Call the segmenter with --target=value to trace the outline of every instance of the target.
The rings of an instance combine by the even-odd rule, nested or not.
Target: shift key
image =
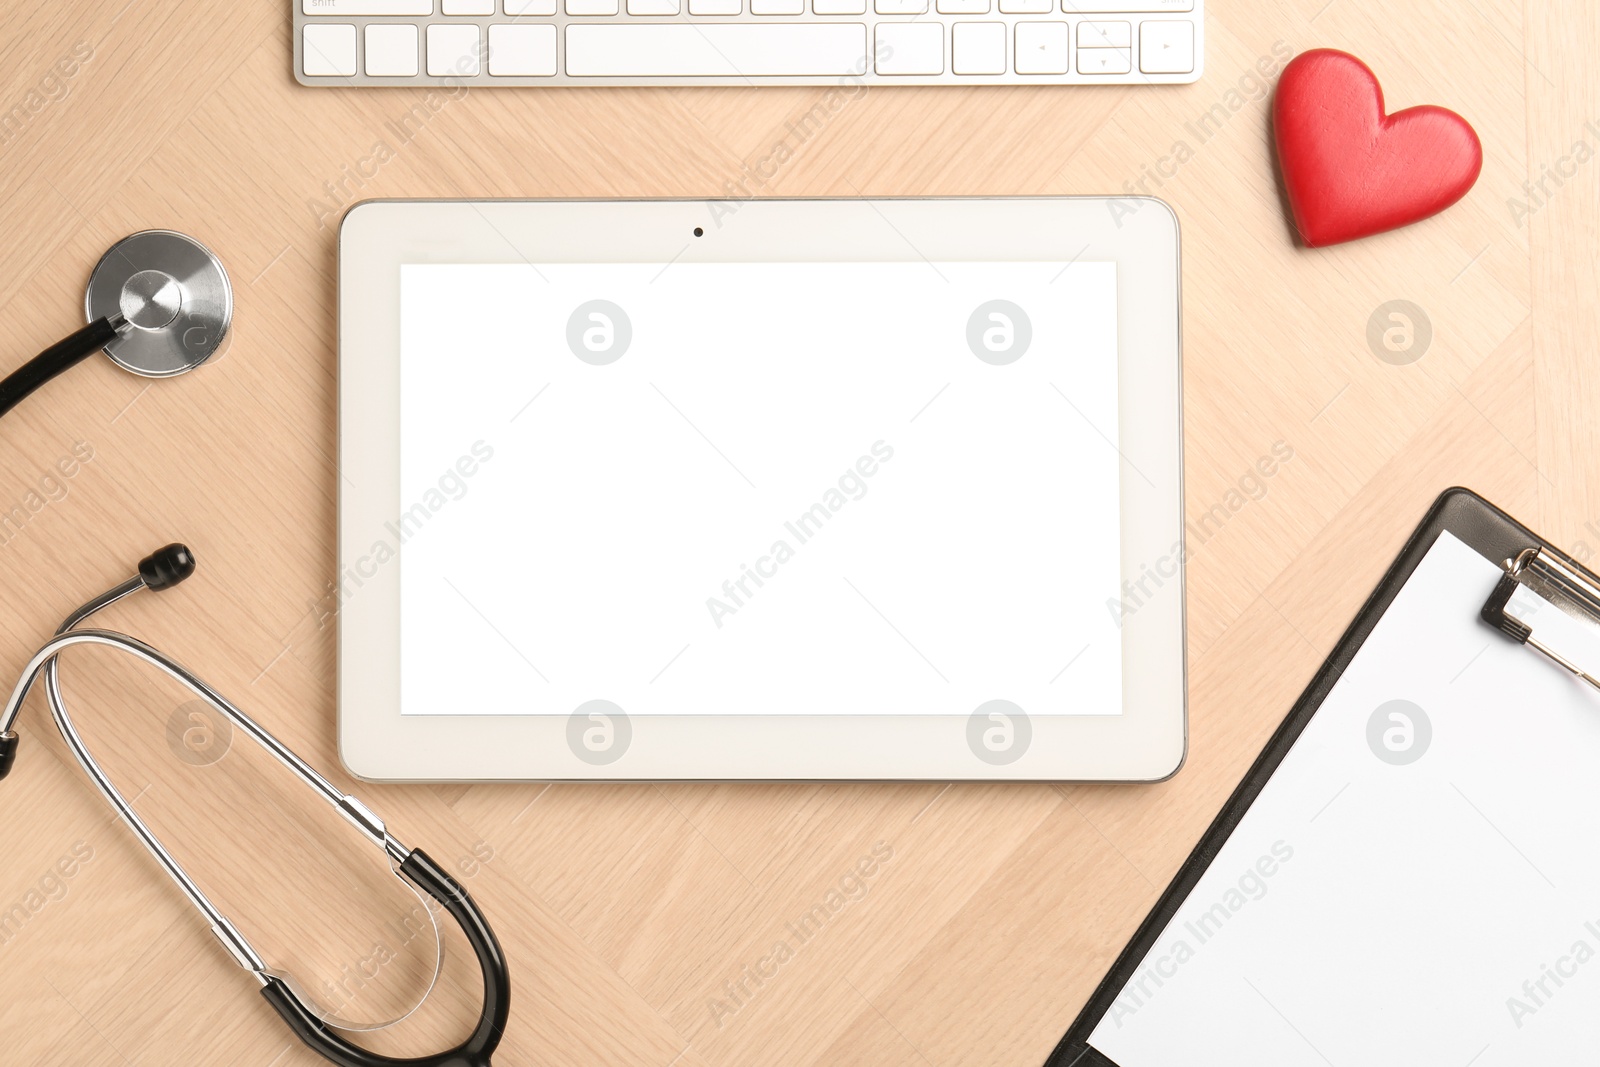
[[[1062,0],[1062,11],[1069,14],[1078,13],[1088,14],[1105,13],[1181,13],[1194,11],[1194,0]]]
[[[426,16],[433,14],[433,0],[302,0],[303,15],[312,16]]]

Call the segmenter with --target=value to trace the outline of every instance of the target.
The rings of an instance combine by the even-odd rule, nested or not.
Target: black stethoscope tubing
[[[126,320],[119,315],[113,317],[103,317],[47,348],[0,381],[0,416],[4,416],[22,400],[46,383],[103,349],[119,338],[127,327]]]

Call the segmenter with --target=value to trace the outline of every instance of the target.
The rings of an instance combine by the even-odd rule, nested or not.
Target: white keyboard
[[[1195,82],[1203,69],[1203,0],[293,0],[295,77],[306,86],[392,85],[545,86],[555,85],[761,85],[1159,84]]]

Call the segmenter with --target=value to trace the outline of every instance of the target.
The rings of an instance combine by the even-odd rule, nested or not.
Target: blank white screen
[[[1030,714],[1119,714],[1122,650],[1109,603],[1119,595],[1116,292],[1115,265],[1100,263],[917,263],[406,265],[401,270],[401,497],[408,520],[394,524],[401,565],[402,712],[567,714],[586,701],[605,698],[633,714],[967,714],[989,699],[1011,700]],[[975,311],[998,298],[1023,309],[1031,335],[1020,357],[1002,366],[977,356],[967,337]],[[612,363],[568,345],[615,346],[626,331],[627,347]]]

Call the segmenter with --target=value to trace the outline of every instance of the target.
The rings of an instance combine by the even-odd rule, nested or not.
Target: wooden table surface
[[[1205,79],[1176,88],[867,89],[803,139],[788,130],[825,90],[306,90],[292,81],[287,0],[9,4],[0,19],[0,325],[15,363],[82,323],[83,281],[104,248],[130,230],[167,226],[200,236],[230,267],[238,307],[226,357],[182,382],[149,384],[96,359],[18,409],[0,432],[0,676],[10,679],[64,613],[170,539],[193,545],[202,570],[184,589],[119,606],[108,618],[190,663],[336,780],[333,643],[319,607],[335,574],[335,230],[341,213],[359,198],[1152,193],[1171,201],[1183,222],[1191,749],[1183,772],[1162,785],[898,785],[356,786],[403,838],[447,862],[484,905],[507,948],[514,982],[513,1017],[499,1061],[507,1065],[1040,1064],[1437,492],[1456,483],[1476,488],[1582,558],[1600,554],[1600,406],[1595,239],[1600,220],[1600,7],[1575,0],[1210,0]],[[7,1064],[314,1064],[87,782],[33,698],[16,771],[0,790],[0,1030]],[[89,740],[146,816],[262,950],[365,1019],[397,1006],[425,980],[432,941],[404,921],[414,906],[349,829],[245,741],[211,734],[182,691],[108,656],[85,651],[66,671]],[[1327,250],[1297,248],[1284,217],[1267,140],[1270,86],[1287,55],[1321,45],[1357,52],[1380,74],[1391,108],[1438,102],[1467,116],[1485,143],[1484,173],[1464,203],[1414,228]],[[372,1046],[399,1053],[454,1043],[477,1012],[477,971],[459,936],[451,936],[439,998]],[[1369,320],[1409,300],[1432,326],[1426,351],[1382,352],[1368,345]],[[1275,447],[1293,452],[1269,479],[1252,472]]]

